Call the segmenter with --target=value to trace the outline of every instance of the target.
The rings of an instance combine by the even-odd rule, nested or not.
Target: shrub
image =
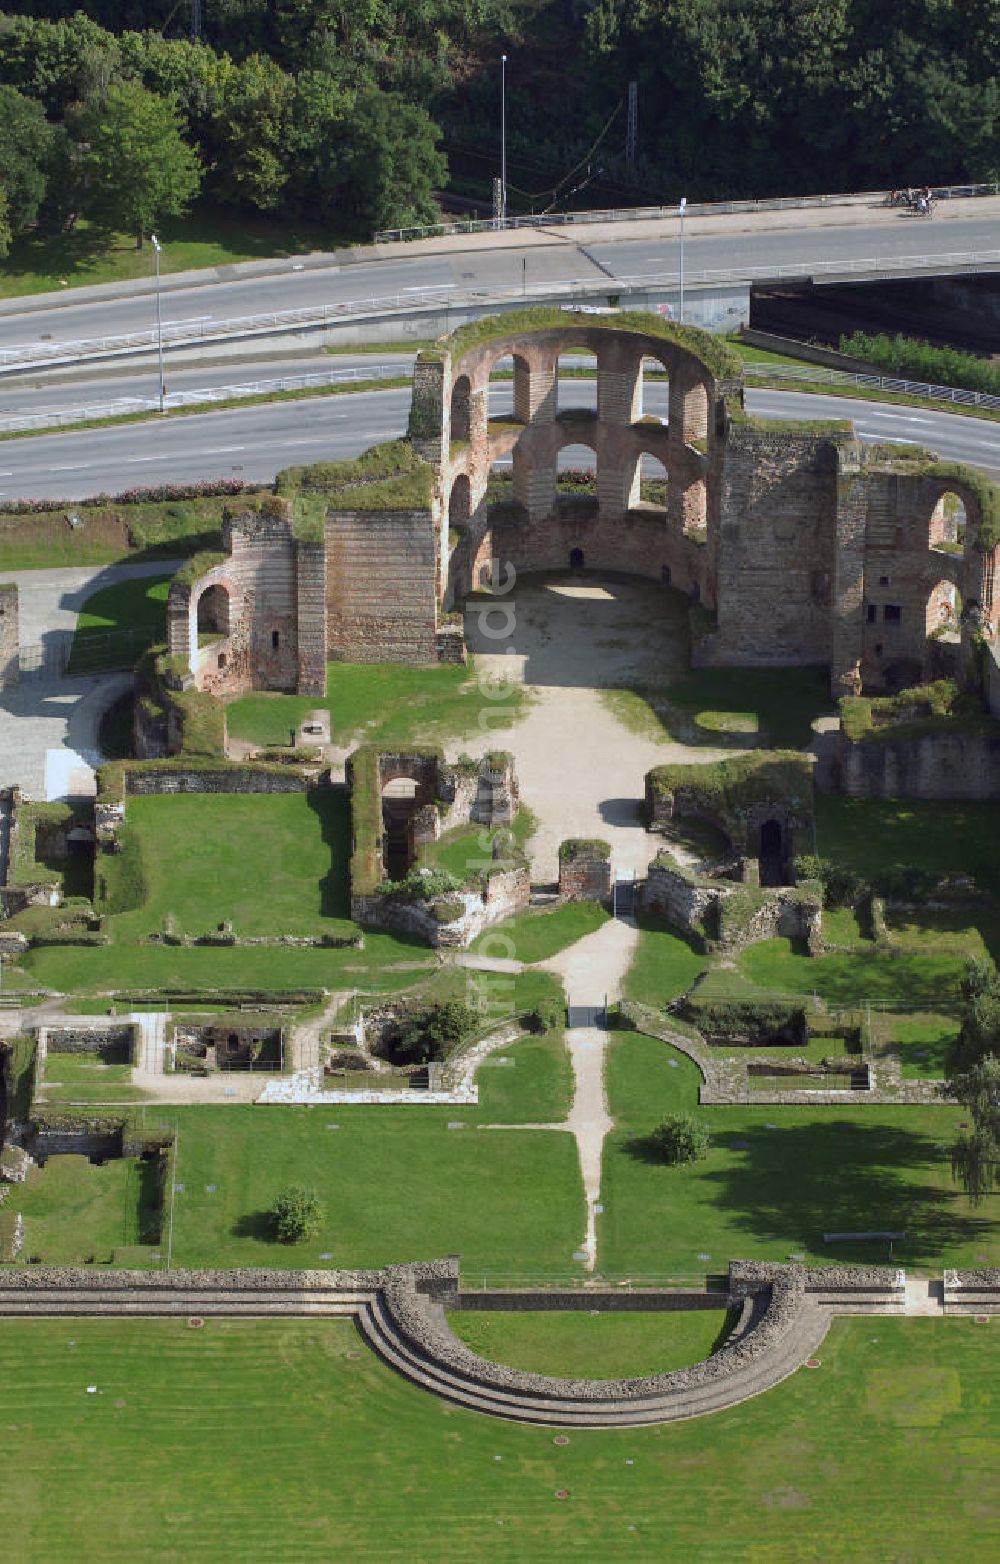
[[[542,1033],[559,1028],[563,1025],[565,1014],[565,1009],[562,1003],[554,998],[541,999],[528,1014],[526,1018],[527,1023],[532,1031]]]
[[[316,1235],[323,1219],[323,1208],[318,1195],[314,1190],[299,1186],[288,1186],[277,1198],[271,1212],[276,1237],[280,1242],[293,1243]]]
[[[710,1134],[704,1122],[686,1114],[677,1114],[664,1119],[652,1132],[648,1139],[649,1146],[663,1162],[673,1165],[686,1165],[706,1157],[710,1141]]]

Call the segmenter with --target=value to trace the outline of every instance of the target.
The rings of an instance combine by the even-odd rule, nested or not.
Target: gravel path
[[[489,639],[474,607],[467,614],[467,637],[481,674],[530,687],[531,701],[525,716],[514,728],[455,743],[450,752],[484,753],[500,743],[514,754],[522,801],[535,813],[539,823],[529,845],[535,880],[541,884],[558,878],[558,843],[569,836],[600,837],[611,843],[614,870],[623,875],[642,874],[663,842],[644,830],[640,816],[646,770],[671,761],[713,761],[735,751],[686,745],[631,732],[606,706],[601,691],[683,670],[686,662],[686,631],[678,617],[677,599],[656,586],[634,580],[590,584],[584,576],[560,576],[517,583],[509,599],[516,623],[502,650]]]

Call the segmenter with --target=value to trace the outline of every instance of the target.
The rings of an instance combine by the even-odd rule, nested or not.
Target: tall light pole
[[[507,212],[507,158],[506,135],[506,73],[507,55],[503,54],[501,58],[502,72],[501,117],[501,228],[506,228]]]
[[[679,313],[680,323],[684,324],[684,219],[686,208],[686,198],[681,198],[679,205],[680,229],[679,254]]]
[[[160,267],[161,245],[156,235],[151,233],[150,237],[155,253],[155,280],[156,317],[159,378],[159,410],[161,414],[165,411],[165,394],[160,289]]]

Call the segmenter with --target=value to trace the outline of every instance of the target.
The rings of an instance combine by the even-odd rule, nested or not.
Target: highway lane
[[[237,477],[267,483],[285,466],[356,455],[370,444],[399,436],[405,429],[411,394],[405,389],[334,398],[268,404],[188,417],[0,442],[0,499],[37,497],[77,500],[100,493],[165,482],[190,483],[201,479]],[[965,461],[988,469],[1000,479],[1000,431],[995,423],[950,414],[821,396],[754,390],[747,391],[748,410],[776,417],[855,419],[861,436],[870,440],[901,441],[925,445],[947,459]],[[574,382],[573,402],[581,406],[594,406],[594,383]],[[495,415],[510,409],[510,382],[499,385],[490,404]],[[665,387],[661,383],[650,385],[647,410],[662,413]]]
[[[234,277],[230,267],[207,271],[199,284],[165,288],[161,299],[164,324],[212,324],[232,318],[435,289],[442,292],[555,284],[565,280],[616,278],[677,270],[677,221],[640,225],[640,236],[623,224],[621,236],[605,227],[589,232],[585,226],[543,234],[534,230],[510,245],[489,242],[491,236],[458,237],[448,249],[349,263],[349,256],[316,265],[289,260],[276,275]],[[857,209],[767,215],[689,220],[684,259],[688,272],[833,260],[1000,249],[1000,199],[943,203],[930,222],[903,213]],[[25,309],[0,309],[0,348],[23,346],[43,340],[63,342],[150,329],[155,319],[152,295],[125,293],[110,299],[68,302],[64,295],[47,307],[41,299],[25,300]]]
[[[243,360],[212,365],[200,364],[171,368],[168,361],[164,372],[169,393],[242,386],[255,381],[339,371],[366,371],[380,365],[398,366],[401,374],[409,374],[415,354],[411,352],[381,351],[370,353],[312,354]],[[156,398],[158,385],[156,365],[139,368],[124,368],[112,374],[68,378],[64,380],[21,377],[14,380],[0,378],[0,417],[65,411],[125,398]]]

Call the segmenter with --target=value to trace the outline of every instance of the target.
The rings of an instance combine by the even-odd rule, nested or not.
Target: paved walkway
[[[44,671],[25,674],[14,689],[0,692],[0,788],[18,784],[29,797],[50,800],[94,795],[94,768],[101,758],[98,742],[99,721],[107,708],[131,687],[130,673],[77,678]],[[96,591],[121,581],[173,573],[180,561],[159,561],[150,563],[3,572],[4,580],[16,583],[19,589],[19,622],[21,647],[41,645],[52,658],[50,666],[58,667],[70,643],[82,604]]]

